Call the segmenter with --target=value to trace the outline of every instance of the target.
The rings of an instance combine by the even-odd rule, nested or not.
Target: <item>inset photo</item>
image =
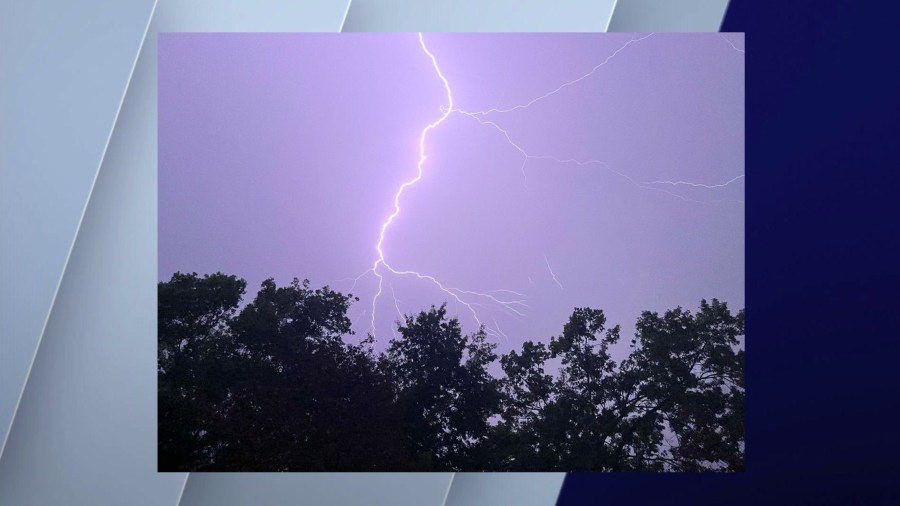
[[[731,472],[744,470],[745,136],[743,33],[164,33],[158,45],[158,471],[378,471]]]

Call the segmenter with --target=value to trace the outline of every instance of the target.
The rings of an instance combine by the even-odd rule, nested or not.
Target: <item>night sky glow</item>
[[[701,298],[720,298],[736,310],[744,306],[744,62],[742,34],[400,34],[164,34],[159,43],[159,280],[167,280],[173,272],[225,272],[247,278],[250,297],[265,277],[286,285],[294,276],[359,296],[351,311],[356,339],[373,332],[379,350],[396,333],[395,320],[444,301],[469,333],[482,324],[503,353],[525,339],[546,340],[558,334],[574,306],[601,307],[629,336],[640,311],[697,306]]]

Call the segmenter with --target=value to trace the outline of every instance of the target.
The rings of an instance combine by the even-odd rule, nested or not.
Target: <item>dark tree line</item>
[[[381,354],[372,351],[369,339],[354,345],[341,339],[352,333],[347,313],[353,298],[326,288],[311,289],[307,280],[278,288],[271,279],[264,282],[254,300],[240,308],[247,282],[221,273],[202,276],[178,273],[158,285],[159,470],[169,471],[740,471],[744,461],[744,311],[732,314],[724,303],[702,301],[696,314],[676,307],[662,315],[645,311],[638,320],[628,357],[616,363],[609,348],[620,340],[620,328],[608,326],[602,309],[576,308],[561,332],[546,343],[525,341],[520,349],[499,357],[482,329],[467,336],[442,305],[398,321],[398,335]],[[502,377],[491,374],[488,368],[499,361]]]

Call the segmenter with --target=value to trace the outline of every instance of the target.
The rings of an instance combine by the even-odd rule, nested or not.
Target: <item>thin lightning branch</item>
[[[501,306],[505,309],[519,316],[525,316],[525,314],[515,309],[515,306],[528,307],[524,300],[503,301],[487,293],[476,292],[451,287],[447,289],[455,292],[484,297]]]
[[[698,183],[683,181],[651,181],[644,184],[664,184],[676,186],[681,185],[711,189],[725,187],[738,180],[744,178],[743,173],[729,180],[724,183],[711,185],[707,184]]]
[[[508,344],[510,341],[509,337],[501,330],[498,322],[497,322],[496,318],[492,318],[494,322],[496,330],[500,337],[503,337]]]
[[[564,89],[588,78],[604,66],[618,54],[632,44],[646,39],[655,34],[650,33],[639,38],[635,38],[637,34],[634,34],[629,41],[614,52],[603,61],[595,66],[587,73],[577,78],[562,84],[553,90],[535,98],[524,104],[517,105],[509,108],[494,108],[483,111],[472,112],[471,114],[482,116],[494,113],[505,113],[529,107],[535,103],[554,95]]]
[[[719,33],[720,37],[724,39],[725,41],[729,43],[733,49],[741,53],[745,53],[745,50],[737,47],[735,45],[730,39],[723,34]]]
[[[372,300],[371,322],[368,331],[375,338],[376,307],[377,301],[383,290],[383,277],[377,270],[380,260],[376,260],[375,266],[373,269],[374,274],[378,279],[377,291]],[[373,338],[373,347],[375,342]]]
[[[505,289],[500,289],[496,290],[493,290],[488,293],[509,293],[520,296],[521,297],[528,297],[524,294],[513,290]]]
[[[393,284],[389,285],[391,291],[394,304],[396,310],[399,318],[401,322],[404,320],[404,315],[402,311],[400,310],[398,300],[395,293],[393,288]]]
[[[426,280],[430,282],[439,289],[449,295],[460,304],[468,309],[472,314],[479,326],[484,325],[474,307],[479,304],[467,301],[459,294],[469,294],[484,297],[499,304],[506,309],[520,316],[525,316],[514,307],[520,305],[524,305],[523,301],[503,301],[487,293],[483,293],[459,289],[451,287],[447,287],[434,277],[414,271],[402,271],[396,270],[384,262],[383,264],[392,274],[399,275],[413,276],[421,280]]]
[[[359,275],[355,277],[345,278],[333,281],[328,284],[339,283],[347,281],[353,281],[353,282],[347,293],[352,295],[356,288],[358,282],[369,273],[374,273],[373,269],[371,267]],[[367,310],[363,309],[359,317],[362,318],[367,314]]]
[[[687,202],[702,203],[736,202],[743,205],[742,201],[731,199],[710,200],[706,201],[691,199],[665,189],[649,186],[654,184],[685,185],[696,187],[713,188],[724,187],[745,176],[740,175],[723,184],[709,185],[684,181],[661,181],[641,182],[622,172],[614,169],[604,162],[599,160],[587,160],[583,161],[570,158],[566,159],[547,155],[533,155],[529,153],[519,144],[513,141],[507,130],[495,122],[482,119],[475,114],[458,109],[454,109],[453,111],[473,119],[481,125],[491,127],[502,134],[508,143],[523,156],[523,162],[520,168],[527,188],[527,177],[524,169],[528,160],[547,160],[562,164],[574,164],[579,166],[598,165],[606,170],[627,180],[632,184],[643,189],[661,192]]]
[[[544,253],[544,257],[546,265],[551,276],[554,282],[558,285],[561,290],[564,290],[563,286],[558,279],[551,267],[548,259],[546,255]]]
[[[630,176],[620,171],[614,169],[604,162],[599,160],[584,160],[584,161],[571,158],[564,159],[556,156],[539,155],[530,157],[535,159],[552,161],[561,164],[574,164],[578,166],[600,165],[604,169],[627,180],[631,183],[638,186],[643,187],[642,184]]]
[[[348,291],[351,293],[355,290],[356,286],[360,279],[364,277],[368,274],[373,272],[373,269],[368,269],[358,276],[349,278],[344,278],[336,280],[331,283],[338,283],[348,281],[353,281],[353,283]]]
[[[523,176],[523,184],[527,189],[527,175],[525,171],[525,167],[529,159],[533,157],[526,152],[523,148],[513,141],[507,131],[495,122],[481,119],[476,114],[457,109],[454,111],[464,115],[470,117],[482,125],[493,127],[502,134],[506,138],[507,142],[523,155],[523,161],[520,170]]]
[[[652,186],[649,186],[653,183],[640,182],[628,175],[612,168],[605,162],[598,160],[587,160],[581,161],[573,159],[561,159],[556,157],[546,156],[533,156],[534,159],[544,159],[553,161],[564,164],[573,164],[580,166],[599,165],[608,171],[618,175],[626,179],[633,184],[640,188],[653,191],[657,191],[671,196],[683,201],[688,202],[702,204],[723,203],[727,202],[740,204],[744,204],[742,200],[732,199],[698,200],[686,197],[665,189]],[[683,184],[688,184],[684,181]]]
[[[456,300],[460,304],[467,308],[472,314],[479,326],[482,324],[477,312],[474,308],[473,304],[468,302],[461,298],[457,291],[451,289],[444,286],[442,283],[432,276],[419,273],[415,271],[398,271],[385,264],[388,269],[393,273],[397,275],[405,275],[414,276],[422,280],[428,280],[442,291],[448,294]]]
[[[399,317],[398,322],[403,323],[404,321],[404,316],[401,310],[393,288],[393,283],[389,284],[395,308]],[[395,339],[397,338],[397,334],[396,330],[392,324],[391,329]]]

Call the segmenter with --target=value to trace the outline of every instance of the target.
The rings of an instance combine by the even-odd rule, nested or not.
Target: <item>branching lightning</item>
[[[691,199],[678,194],[652,185],[687,186],[710,189],[725,187],[744,177],[743,173],[722,184],[707,184],[684,181],[655,181],[641,182],[622,172],[614,169],[601,160],[578,160],[570,158],[566,159],[549,155],[534,155],[529,153],[518,143],[513,140],[508,131],[494,121],[485,120],[472,113],[457,109],[451,111],[473,119],[481,125],[491,127],[497,131],[506,139],[507,143],[522,155],[523,161],[520,170],[523,175],[523,183],[527,188],[527,175],[525,171],[526,164],[530,160],[547,160],[562,164],[574,164],[578,166],[584,166],[597,165],[610,172],[625,179],[630,183],[642,189],[664,193],[684,201],[698,203],[708,203],[731,202],[743,204],[741,200],[729,199],[705,200]]]
[[[589,78],[631,45],[649,38],[655,34],[634,35],[624,44],[586,73],[524,103],[505,108],[496,107],[485,110],[472,112],[455,107],[451,87],[439,66],[436,58],[426,45],[422,33],[418,33],[418,39],[422,50],[429,59],[446,92],[446,104],[439,107],[440,115],[436,120],[424,127],[419,136],[419,153],[415,176],[398,187],[393,198],[393,210],[382,223],[375,247],[376,257],[371,267],[355,278],[346,278],[353,281],[352,292],[361,279],[371,273],[377,280],[377,289],[371,301],[370,323],[368,330],[375,342],[378,303],[384,291],[385,276],[409,277],[421,281],[425,281],[444,293],[469,312],[477,323],[489,335],[507,340],[495,317],[491,317],[493,327],[484,324],[478,308],[498,310],[515,317],[525,317],[527,306],[525,294],[509,289],[504,289],[482,292],[451,287],[429,274],[396,268],[387,261],[385,250],[386,234],[401,211],[401,198],[406,190],[414,186],[423,178],[426,156],[426,141],[430,133],[447,120],[451,114],[456,113],[471,119],[498,132],[522,157],[522,163],[519,169],[523,176],[523,183],[527,187],[526,166],[530,160],[544,160],[562,164],[573,164],[579,166],[598,166],[624,179],[642,189],[664,193],[688,202],[711,203],[728,201],[743,204],[742,201],[730,199],[710,200],[694,200],[671,191],[666,188],[683,186],[710,190],[723,188],[744,178],[742,174],[722,183],[710,184],[679,180],[642,181],[617,170],[600,160],[580,160],[547,155],[530,154],[521,144],[517,143],[503,126],[485,117],[492,114],[501,114],[525,109]],[[402,322],[404,317],[392,283],[388,282],[395,309]],[[564,289],[545,254],[544,258],[549,274],[560,289]],[[744,52],[722,35],[736,51]],[[535,286],[534,280],[528,275],[528,284]]]
[[[419,279],[428,281],[470,311],[477,323],[492,335],[501,335],[498,331],[484,325],[475,307],[477,304],[466,300],[462,296],[469,295],[485,298],[501,306],[504,310],[523,317],[522,308],[527,307],[522,299],[504,300],[491,294],[448,287],[433,276],[410,270],[397,270],[386,261],[384,250],[385,235],[394,220],[401,212],[400,199],[405,190],[419,182],[423,176],[423,165],[427,158],[426,151],[426,138],[431,131],[445,121],[453,111],[453,100],[452,91],[434,56],[426,46],[422,33],[418,33],[418,38],[422,49],[431,61],[433,68],[444,86],[447,96],[447,106],[440,106],[441,116],[422,130],[419,139],[419,158],[415,177],[401,185],[395,193],[393,201],[393,211],[382,224],[376,246],[377,257],[371,268],[356,278],[357,281],[371,271],[376,277],[378,287],[372,301],[369,331],[375,338],[378,302],[383,292],[384,274],[379,271],[382,267],[390,273],[400,276],[413,276]],[[395,307],[402,316],[394,296]],[[519,294],[507,289],[504,293]]]
[[[712,189],[724,187],[744,177],[743,173],[722,184],[706,184],[684,181],[657,181],[641,182],[623,173],[612,168],[605,162],[598,160],[586,160],[564,159],[559,157],[547,155],[533,155],[529,153],[519,144],[512,139],[508,131],[496,122],[483,119],[486,115],[494,113],[505,113],[527,108],[534,104],[558,93],[567,88],[588,78],[610,62],[617,55],[631,45],[649,38],[655,34],[651,33],[639,37],[636,33],[623,45],[617,49],[609,56],[586,73],[575,79],[565,82],[554,89],[532,99],[528,102],[507,108],[494,108],[482,111],[471,112],[460,109],[449,108],[450,112],[456,112],[473,119],[482,125],[492,127],[504,136],[508,144],[518,151],[523,157],[523,161],[520,167],[523,177],[523,183],[527,188],[527,176],[525,168],[529,160],[550,160],[562,164],[575,164],[579,166],[598,165],[606,170],[626,179],[631,183],[641,188],[654,191],[658,191],[688,202],[703,203],[733,202],[743,204],[740,200],[731,199],[705,200],[695,200],[651,185],[668,185],[677,186],[682,185],[700,188]],[[742,53],[745,52],[736,47],[724,34],[720,34],[734,49]]]

